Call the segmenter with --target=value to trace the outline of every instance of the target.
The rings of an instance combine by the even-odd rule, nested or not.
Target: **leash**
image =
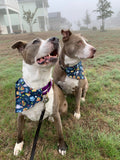
[[[48,96],[47,96],[43,99],[44,107],[40,116],[38,126],[36,131],[34,140],[32,148],[30,160],[34,160],[35,152],[38,138],[41,127],[44,115],[45,114],[46,106],[45,107],[46,104],[49,100]]]
[[[30,160],[33,160],[34,158],[37,142],[39,134],[41,128],[42,122],[45,112],[46,108],[46,104],[49,100],[47,93],[49,92],[52,86],[52,80],[49,81],[47,85],[42,88],[37,90],[35,89],[30,88],[25,82],[23,78],[21,78],[16,82],[15,87],[16,103],[16,107],[15,111],[16,113],[25,111],[26,110],[27,110],[35,105],[35,104],[41,102],[39,101],[43,101],[44,107],[43,105],[43,109],[40,116],[37,128],[34,139],[31,153]]]

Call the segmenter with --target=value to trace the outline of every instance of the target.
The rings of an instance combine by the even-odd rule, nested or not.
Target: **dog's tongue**
[[[41,58],[36,61],[40,64],[43,64],[49,62],[49,58],[51,57],[47,56],[42,58]]]
[[[41,59],[39,59],[36,61],[40,64],[44,62],[45,61],[42,57]]]
[[[40,64],[47,64],[47,63],[55,61],[57,59],[56,56],[48,56],[41,58],[37,60],[37,63]]]

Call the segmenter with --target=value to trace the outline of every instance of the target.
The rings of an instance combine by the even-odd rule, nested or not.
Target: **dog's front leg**
[[[81,116],[80,111],[80,102],[82,94],[82,88],[80,86],[76,91],[76,97],[75,95],[76,101],[76,109],[74,115],[74,116],[76,119],[80,119]]]
[[[23,132],[22,134],[24,126],[24,120],[25,122],[24,117],[24,115],[20,114],[22,113],[19,113],[17,121],[17,127],[18,131],[17,142],[15,145],[14,150],[14,155],[17,156],[18,155],[21,150],[22,152],[24,142],[23,139]]]
[[[87,78],[85,78],[85,84],[83,88],[82,89],[82,94],[81,101],[85,102],[85,99],[88,88],[89,87],[88,84]]]
[[[54,116],[54,120],[56,128],[58,133],[58,137],[59,141],[58,150],[61,155],[65,155],[66,153],[67,147],[68,149],[66,142],[65,143],[63,135],[62,126],[61,119],[59,111],[58,111],[52,116]]]

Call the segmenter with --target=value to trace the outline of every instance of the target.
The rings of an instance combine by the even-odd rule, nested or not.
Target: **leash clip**
[[[43,96],[43,100],[44,106],[49,100],[48,95],[47,94],[44,98]]]

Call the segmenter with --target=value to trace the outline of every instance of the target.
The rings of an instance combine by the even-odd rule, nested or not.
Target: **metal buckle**
[[[46,95],[43,97],[43,101],[44,105],[49,101],[48,95]]]

